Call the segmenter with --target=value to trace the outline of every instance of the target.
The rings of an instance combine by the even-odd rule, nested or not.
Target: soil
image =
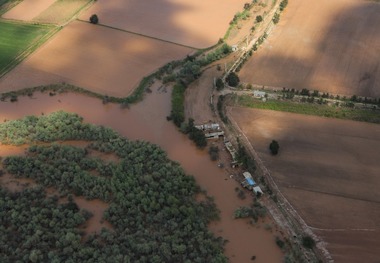
[[[168,153],[168,157],[180,163],[187,173],[193,175],[198,183],[209,195],[214,197],[215,203],[221,211],[221,220],[211,224],[210,228],[217,236],[221,236],[229,241],[226,245],[225,253],[232,263],[250,262],[251,258],[254,254],[257,258],[255,262],[280,262],[283,256],[282,252],[275,243],[275,236],[280,234],[274,230],[270,232],[263,227],[268,224],[272,221],[251,225],[245,220],[237,220],[233,219],[234,212],[239,206],[246,205],[251,202],[250,198],[240,201],[235,191],[235,187],[241,187],[235,180],[230,178],[230,173],[224,169],[219,168],[216,162],[211,161],[206,151],[198,150],[193,143],[177,130],[173,123],[166,120],[166,116],[170,114],[170,90],[161,89],[157,86],[152,86],[152,93],[147,95],[143,102],[133,106],[129,109],[121,109],[119,105],[109,104],[103,105],[101,101],[96,99],[77,94],[63,94],[51,97],[47,94],[36,93],[34,98],[22,97],[16,103],[0,102],[0,122],[4,119],[16,119],[29,114],[39,115],[43,112],[45,114],[61,109],[71,112],[75,112],[84,117],[86,122],[104,125],[112,128],[128,138],[146,140],[159,145]]]
[[[23,0],[22,2],[7,12],[2,16],[3,18],[8,19],[27,21],[31,20],[42,12],[55,2],[57,0],[37,0],[39,1],[31,0]]]
[[[380,230],[380,224],[377,219],[380,215],[380,195],[378,191],[380,184],[379,170],[380,148],[380,125],[343,120],[332,119],[264,110],[232,107],[230,113],[259,155],[282,192],[313,231],[323,238],[327,243],[327,248],[336,262],[373,262],[380,257],[378,249],[380,241],[376,236]],[[272,140],[278,140],[281,149],[277,156],[271,156],[268,147]]]
[[[99,18],[99,23],[153,37],[197,48],[205,48],[216,44],[220,38],[223,38],[231,20],[237,12],[242,10],[246,0],[228,0],[210,1],[196,0],[192,1],[180,0],[152,0],[148,1],[128,0],[116,0],[112,1],[104,0],[98,0],[88,11],[83,13],[80,18],[87,21],[92,14],[97,14]]]
[[[248,83],[268,86],[316,90],[337,94],[380,97],[380,27],[374,26],[380,24],[380,4],[373,1],[351,0],[343,0],[331,1],[327,0],[315,1],[292,0],[281,15],[280,22],[271,33],[269,37],[254,55],[247,62],[239,73],[241,81]]]
[[[193,51],[192,49],[112,29],[83,22],[76,21],[71,23],[9,73],[0,79],[0,91],[5,92],[30,87],[64,82],[85,88],[92,91],[111,96],[124,97],[131,93],[143,77],[152,73],[158,68],[171,61],[181,59]]]

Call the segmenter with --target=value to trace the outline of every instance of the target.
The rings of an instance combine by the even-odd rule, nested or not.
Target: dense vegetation
[[[339,107],[324,105],[309,103],[305,102],[305,103],[282,100],[268,100],[265,102],[255,99],[247,95],[243,95],[238,97],[238,104],[242,106],[247,107],[280,111],[303,114],[311,115],[334,118],[351,120],[368,122],[375,123],[380,123],[380,115],[378,110],[364,109],[356,109],[348,107]]]
[[[0,190],[0,262],[32,261],[37,262],[223,262],[227,261],[222,252],[223,239],[213,237],[207,228],[207,223],[218,216],[215,206],[209,198],[199,204],[194,198],[200,191],[192,177],[185,175],[179,165],[169,160],[164,152],[156,146],[142,141],[133,142],[121,137],[111,129],[82,123],[82,118],[75,114],[57,112],[48,116],[28,117],[18,121],[9,121],[0,125],[0,143],[22,144],[27,143],[31,145],[24,156],[4,157],[2,164],[5,171],[17,177],[33,178],[40,186],[27,188],[21,192],[12,193],[5,189]],[[101,232],[85,237],[79,227],[85,223],[90,214],[78,208],[74,201],[58,202],[58,196],[46,197],[43,187],[53,187],[59,191],[60,198],[73,194],[91,199],[97,198],[110,203],[103,218],[112,224],[113,230],[103,228]],[[110,162],[91,156],[94,151],[116,154],[119,161]],[[88,145],[84,148],[55,143],[50,143],[59,140],[81,140],[88,141]]]
[[[11,22],[0,20],[0,76],[2,75],[19,62],[21,58],[32,51],[37,46],[43,42],[43,38],[46,37],[48,33],[52,31],[53,27],[43,25],[27,24]],[[20,56],[23,54],[24,56]]]

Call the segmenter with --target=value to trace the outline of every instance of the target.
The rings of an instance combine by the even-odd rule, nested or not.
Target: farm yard
[[[81,19],[86,20],[93,14],[97,14],[101,24],[161,39],[172,42],[197,48],[207,48],[217,43],[219,39],[223,37],[228,27],[231,20],[237,11],[241,11],[244,5],[248,1],[242,0],[230,1],[232,0],[208,1],[198,0],[194,1],[178,0],[159,0],[142,1],[134,0],[116,0],[112,1],[102,0],[98,0],[95,4],[80,16]]]
[[[380,228],[379,220],[380,214],[380,195],[378,189],[380,184],[379,169],[380,125],[343,120],[332,119],[266,110],[233,107],[229,109],[231,116],[239,126],[261,158],[282,192],[313,231],[320,236],[327,242],[327,248],[336,262],[376,262],[380,255],[377,249],[380,245],[380,240],[378,236]],[[278,156],[271,156],[268,147],[271,140],[278,140],[280,147]]]
[[[3,92],[41,85],[64,82],[79,86],[92,91],[111,96],[126,96],[133,91],[143,77],[153,72],[161,66],[173,60],[181,59],[194,50],[188,48],[112,29],[78,21],[74,21],[64,28],[47,43],[0,80],[0,91]]]
[[[243,82],[261,85],[301,89],[306,88],[311,90],[315,89],[324,92],[346,95],[355,95],[374,97],[380,97],[380,27],[375,25],[380,25],[380,4],[376,1],[344,0],[328,1],[330,0],[312,1],[292,0],[283,14],[280,22],[273,31],[268,39],[243,67],[238,76]]]

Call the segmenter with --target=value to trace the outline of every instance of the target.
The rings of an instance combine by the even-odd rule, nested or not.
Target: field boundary
[[[192,49],[196,50],[200,50],[202,49],[198,48],[182,44],[168,40],[163,39],[147,35],[119,28],[103,24],[99,23],[93,26],[100,26],[115,30],[131,34],[147,38],[175,45]],[[85,23],[91,23],[87,21],[82,19],[76,19],[77,21]]]

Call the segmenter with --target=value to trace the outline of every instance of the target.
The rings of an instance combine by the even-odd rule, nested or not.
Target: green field
[[[374,123],[380,123],[380,116],[379,111],[373,110],[357,109],[345,107],[339,107],[309,103],[301,103],[289,101],[275,100],[269,100],[265,102],[258,100],[246,95],[238,97],[237,104],[241,106],[254,108],[271,110],[287,112],[326,117],[359,121]]]
[[[18,23],[4,21],[0,19],[0,77],[20,62],[24,58],[29,54],[34,51],[37,47],[49,38],[57,29],[56,27],[43,25],[38,25]]]

